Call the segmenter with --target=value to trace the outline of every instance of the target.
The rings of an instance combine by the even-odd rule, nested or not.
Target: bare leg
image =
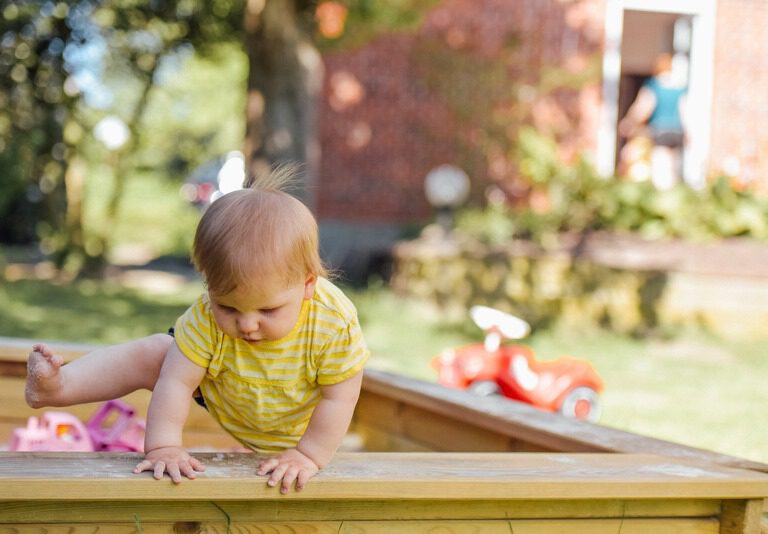
[[[677,179],[675,174],[673,153],[671,148],[664,146],[655,146],[652,151],[651,161],[652,171],[652,181],[656,188],[660,190],[670,190],[675,184]]]
[[[173,337],[163,334],[158,334],[114,346],[97,349],[65,365],[62,358],[54,353],[44,344],[35,345],[29,357],[25,396],[28,404],[34,408],[49,406],[67,406],[75,404],[110,400],[140,389],[153,389],[159,375],[166,352],[173,342]]]
[[[683,183],[682,148],[671,148],[672,158],[673,172],[675,176],[676,183]]]

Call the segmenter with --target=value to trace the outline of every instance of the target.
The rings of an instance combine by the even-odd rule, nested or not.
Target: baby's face
[[[237,288],[226,295],[217,295],[209,292],[211,307],[217,324],[226,335],[253,343],[280,339],[288,335],[296,324],[304,301],[312,297],[316,281],[316,276],[308,276],[305,281],[291,284],[280,283],[266,284],[262,287],[246,288]]]

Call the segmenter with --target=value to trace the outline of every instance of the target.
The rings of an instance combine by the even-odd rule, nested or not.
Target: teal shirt
[[[655,94],[656,102],[656,106],[651,116],[648,121],[648,125],[654,130],[665,130],[682,131],[683,128],[679,110],[679,104],[681,99],[687,91],[687,87],[670,87],[660,84],[657,79],[652,78],[644,85]]]

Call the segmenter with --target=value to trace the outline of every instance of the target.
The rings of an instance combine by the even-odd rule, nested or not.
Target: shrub
[[[593,166],[582,156],[574,164],[566,165],[559,159],[556,142],[530,128],[522,128],[517,145],[517,159],[520,177],[529,191],[526,202],[516,204],[494,203],[481,209],[468,209],[459,214],[457,224],[459,229],[488,243],[494,244],[517,238],[529,239],[545,246],[556,242],[559,234],[599,231],[633,232],[650,239],[673,238],[700,241],[725,237],[741,236],[762,239],[768,238],[768,199],[749,192],[735,190],[726,176],[716,177],[710,185],[699,191],[681,184],[667,191],[656,190],[650,182],[631,182],[616,178],[606,179],[599,176]]]

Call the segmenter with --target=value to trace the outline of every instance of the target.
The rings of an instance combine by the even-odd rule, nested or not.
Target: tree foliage
[[[0,117],[0,161],[3,175],[0,185],[0,242],[25,243],[41,240],[44,252],[57,252],[61,263],[72,254],[103,259],[107,246],[108,228],[102,229],[90,250],[82,231],[81,208],[86,169],[82,162],[94,158],[93,130],[97,122],[108,114],[120,118],[131,132],[125,144],[115,149],[111,159],[116,180],[109,210],[114,220],[125,179],[137,162],[134,156],[143,143],[142,123],[161,64],[186,50],[204,54],[219,42],[242,42],[242,3],[228,0],[123,0],[59,2],[41,0],[3,1],[0,5],[2,25],[0,48]],[[131,91],[118,91],[127,85]]]
[[[35,240],[39,231],[43,236],[61,222],[66,193],[61,186],[68,155],[72,148],[65,143],[64,130],[74,99],[66,84],[68,77],[64,68],[67,43],[82,40],[77,23],[67,21],[73,11],[65,4],[3,1],[0,6],[3,27],[0,38],[0,174],[0,240],[13,243],[23,243]],[[47,221],[47,226],[36,225],[37,221]]]
[[[520,174],[530,191],[525,202],[510,204],[499,190],[490,195],[492,202],[487,208],[465,210],[459,217],[458,226],[465,232],[487,242],[496,244],[519,239],[528,239],[543,245],[557,246],[559,236],[566,234],[582,236],[595,232],[631,233],[650,239],[678,238],[693,241],[704,241],[727,237],[747,237],[764,240],[768,237],[768,199],[746,191],[736,191],[726,176],[720,176],[704,189],[695,190],[683,185],[664,191],[657,190],[650,181],[637,182],[600,177],[593,166],[583,157],[575,164],[562,162],[555,140],[529,127],[520,129],[517,145]]]
[[[322,68],[317,46],[359,42],[362,34],[375,35],[385,28],[401,28],[413,23],[434,0],[406,0],[380,3],[365,0],[75,0],[0,0],[0,243],[40,243],[42,251],[54,255],[60,265],[102,265],[109,247],[110,226],[119,216],[120,198],[128,177],[148,165],[181,174],[200,163],[213,134],[181,131],[159,143],[156,128],[150,128],[152,110],[168,99],[159,88],[184,57],[212,54],[224,43],[244,47],[249,59],[245,109],[245,151],[252,174],[287,159],[305,163],[311,176],[315,149],[313,105],[320,91]],[[84,188],[93,177],[95,165],[111,168],[113,186],[104,224],[95,229],[83,228]],[[129,133],[124,143],[109,150],[93,136],[97,126],[106,116],[123,122]],[[316,32],[319,5],[336,17],[331,21],[339,31],[334,34]],[[159,156],[158,144],[168,148],[164,157]],[[214,87],[220,80],[206,80]],[[218,102],[206,103],[216,109]]]

